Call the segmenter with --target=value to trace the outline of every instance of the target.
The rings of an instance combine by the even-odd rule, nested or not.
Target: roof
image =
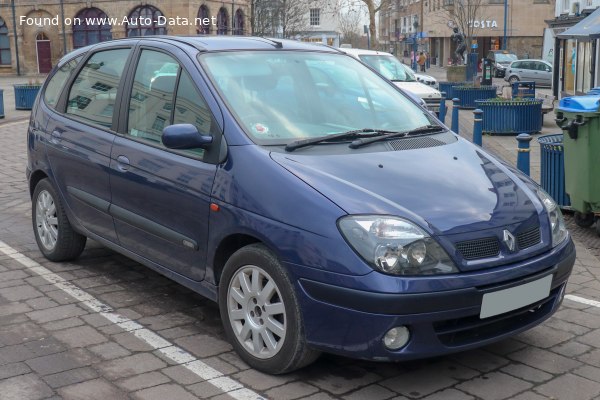
[[[600,7],[591,14],[579,22],[563,32],[557,35],[558,38],[563,39],[575,39],[584,41],[598,39],[600,38]]]
[[[282,39],[276,39],[246,36],[202,36],[146,36],[138,38],[140,39],[159,39],[169,41],[174,41],[188,44],[202,51],[240,50],[264,50],[278,48],[290,50],[335,51],[324,46],[319,46],[305,42]]]
[[[341,48],[337,49],[347,54],[355,56],[362,55],[375,55],[394,56],[391,54],[386,52],[371,50],[362,49],[350,48]]]

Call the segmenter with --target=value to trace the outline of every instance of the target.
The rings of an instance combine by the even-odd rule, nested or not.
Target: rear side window
[[[66,113],[76,116],[93,124],[105,127],[111,127],[118,86],[131,50],[127,49],[104,50],[94,54],[86,63],[75,80],[69,93]]]
[[[82,56],[81,56],[69,61],[59,68],[51,78],[46,86],[44,93],[44,100],[47,105],[53,108],[55,108],[65,83],[71,75],[82,58]]]

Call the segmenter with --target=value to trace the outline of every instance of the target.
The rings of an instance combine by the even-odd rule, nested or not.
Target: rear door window
[[[69,93],[66,112],[94,125],[111,128],[114,109],[119,83],[131,49],[115,49],[97,52],[90,57],[79,73],[72,86]]]

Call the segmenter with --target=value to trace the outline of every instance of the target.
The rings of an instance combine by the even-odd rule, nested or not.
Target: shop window
[[[238,9],[235,14],[234,23],[234,29],[233,34],[236,35],[243,35],[244,33],[244,17],[243,13],[241,9]]]
[[[200,23],[198,29],[198,33],[201,34],[210,34],[210,29],[211,25],[210,22],[206,24],[203,23],[203,21],[210,21],[210,16],[209,10],[207,6],[205,5],[201,5],[198,11],[198,18]]]
[[[228,17],[227,10],[223,7],[222,6],[219,10],[217,17],[217,34],[220,35],[226,35],[228,30]]]

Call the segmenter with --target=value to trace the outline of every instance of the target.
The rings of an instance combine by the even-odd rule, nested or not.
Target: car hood
[[[394,81],[395,85],[404,90],[409,91],[422,98],[441,98],[441,93],[437,90],[431,87],[420,82],[408,82]]]
[[[432,76],[421,74],[415,74],[416,77],[427,81],[435,81],[435,77],[434,79]]]
[[[338,155],[322,155],[300,151],[296,153],[271,153],[272,159],[336,204],[349,214],[374,214],[395,215],[409,219],[430,230],[431,234],[440,235],[463,233],[495,228],[536,218],[541,210],[540,202],[532,200],[535,196],[519,178],[499,162],[472,144],[460,138],[454,143],[436,147],[395,151],[367,152],[352,151]]]

